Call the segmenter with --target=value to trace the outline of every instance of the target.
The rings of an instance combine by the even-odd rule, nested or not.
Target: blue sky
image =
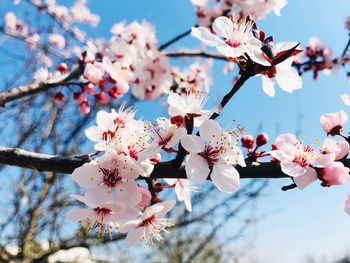
[[[303,191],[295,190],[281,192],[280,187],[291,182],[287,179],[271,180],[266,196],[258,201],[258,213],[267,214],[250,232],[254,237],[252,255],[264,253],[282,255],[286,262],[300,262],[308,255],[332,259],[347,252],[349,248],[350,217],[343,212],[343,203],[350,191],[349,185],[327,188],[321,188],[317,182]],[[258,131],[267,133],[272,141],[280,133],[295,132],[298,126],[301,132],[300,136],[305,136],[307,142],[312,143],[316,137],[323,141],[325,135],[319,124],[319,118],[323,113],[334,112],[342,109],[350,115],[350,110],[340,101],[340,94],[350,93],[349,84],[342,68],[337,75],[326,76],[322,73],[315,82],[310,74],[305,74],[303,88],[291,94],[285,93],[276,86],[276,96],[271,98],[259,91],[261,87],[261,79],[257,77],[250,79],[229,103],[218,120],[224,127],[233,119],[246,127],[247,133],[256,134],[259,126],[263,128]],[[349,0],[324,1],[314,0],[294,0],[281,10],[280,18],[271,13],[264,20],[258,21],[258,27],[268,35],[274,35],[275,42],[284,41],[292,41],[301,42],[301,47],[305,47],[310,37],[316,36],[332,48],[335,56],[339,56],[348,40],[348,36],[344,26],[344,19],[350,12]],[[195,24],[196,19],[193,8],[189,0],[164,1],[160,0],[144,1],[114,1],[109,0],[101,1],[89,1],[90,9],[101,16],[100,25],[94,29],[87,28],[88,33],[93,37],[110,38],[109,30],[114,23],[124,20],[128,22],[145,19],[156,27],[157,35],[160,44],[185,31]],[[221,69],[224,62],[216,62],[213,70],[214,84],[211,91],[212,96],[209,102],[212,105],[231,89],[231,76],[223,75]],[[166,108],[160,108],[159,112],[149,110],[158,102],[151,103],[138,103],[134,106],[138,111],[138,116],[151,120],[166,113]],[[175,50],[182,47],[198,49],[201,45],[197,39],[188,36],[168,49]],[[9,6],[8,1],[0,0],[0,6]],[[345,128],[347,134],[350,130],[350,124],[346,123]],[[0,8],[0,16],[7,10]],[[298,116],[303,117],[298,125]],[[0,74],[3,79],[6,71]]]

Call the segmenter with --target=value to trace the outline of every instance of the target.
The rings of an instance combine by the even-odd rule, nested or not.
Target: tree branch
[[[84,63],[79,63],[78,67],[68,72],[57,77],[51,78],[44,82],[35,82],[31,84],[17,87],[7,91],[0,93],[0,107],[4,107],[6,103],[26,96],[36,94],[40,92],[48,90],[54,87],[60,86],[65,82],[78,77],[83,73],[84,69]]]
[[[224,56],[219,54],[219,53],[199,51],[195,50],[181,51],[181,50],[179,51],[173,51],[163,52],[163,54],[169,57],[200,57],[213,58],[223,60],[227,61],[226,60],[228,59]]]
[[[67,174],[71,174],[75,168],[82,166],[85,163],[91,161],[88,155],[68,157],[62,157],[60,156],[36,153],[17,148],[10,148],[0,147],[0,163],[9,165],[41,171],[47,171]],[[278,163],[273,162],[271,163],[264,163],[248,162],[247,160],[247,167],[236,167],[240,174],[241,178],[279,178],[288,177],[287,175],[283,174]],[[169,161],[167,162],[161,162],[155,165],[154,169],[151,175],[151,178],[187,178],[183,164],[180,168],[174,167],[173,162]],[[350,160],[345,160],[346,166],[350,166]],[[138,179],[144,179],[142,176]]]
[[[191,33],[191,29],[190,29],[185,32],[175,37],[169,41],[163,44],[159,47],[159,51],[163,50],[164,49],[174,43]]]

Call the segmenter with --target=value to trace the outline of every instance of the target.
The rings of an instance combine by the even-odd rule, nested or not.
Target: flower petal
[[[204,139],[207,143],[208,142],[219,139],[219,138],[223,132],[223,131],[219,124],[214,120],[209,119],[202,124],[199,129],[200,137]]]
[[[222,46],[226,45],[224,42],[217,37],[212,34],[207,28],[203,27],[197,27],[199,28],[192,27],[191,35],[197,38],[202,41],[205,45],[212,46],[218,46],[218,45]]]
[[[239,174],[238,172],[233,166],[224,164],[216,164],[213,166],[213,170],[210,176],[211,176],[212,181],[216,187],[220,190],[225,192],[230,193],[234,192],[238,190],[240,186]]]
[[[204,142],[202,138],[196,135],[187,135],[181,138],[181,144],[185,150],[191,153],[198,153],[204,151],[205,147],[205,146]]]
[[[262,76],[262,89],[265,93],[271,97],[274,97],[275,95],[274,83],[273,80],[263,75]]]
[[[283,172],[284,173],[290,176],[294,177],[303,175],[306,171],[307,170],[300,165],[294,162],[290,161],[284,161],[282,162],[281,163],[281,169]]]
[[[93,211],[88,209],[74,209],[72,210],[71,210],[67,213],[66,218],[67,220],[78,221],[82,220],[82,221],[89,217],[91,218],[93,213]]]
[[[297,89],[303,88],[302,87],[302,80],[298,73],[294,68],[290,67],[287,68],[281,67],[280,68],[278,64],[277,67],[277,73],[275,77],[276,81],[282,90],[283,90],[290,93]]]
[[[234,29],[234,27],[232,22],[229,18],[224,16],[219,16],[221,17],[216,18],[213,24],[212,25],[213,30],[217,33],[217,35],[221,36],[225,38],[229,38],[229,37],[232,33]]]
[[[208,176],[210,171],[210,170],[207,163],[205,159],[200,156],[196,154],[190,154],[185,167],[186,174],[190,181],[191,181],[196,184],[200,184],[204,182]]]
[[[293,177],[293,179],[298,188],[302,190],[303,189],[307,187],[308,185],[317,180],[317,174],[316,170],[310,167],[306,167],[306,172],[302,175]]]
[[[135,206],[141,201],[142,197],[141,191],[138,186],[134,181],[128,181],[130,182],[125,182],[119,185],[115,188],[114,197],[115,202],[119,202],[128,206]]]
[[[131,246],[136,244],[141,241],[141,239],[144,235],[144,229],[143,227],[139,227],[133,230],[128,233],[125,239],[125,247],[128,248]]]

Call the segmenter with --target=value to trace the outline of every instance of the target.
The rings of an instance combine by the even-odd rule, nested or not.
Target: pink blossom
[[[115,152],[110,150],[93,162],[86,163],[82,166],[75,169],[72,174],[72,179],[82,186],[88,189],[87,192],[94,189],[98,192],[97,196],[100,195],[107,196],[111,195],[111,198],[116,201],[131,206],[135,206],[142,200],[141,191],[137,184],[133,180],[139,176],[140,172],[136,164],[129,158],[123,155],[120,155]],[[114,189],[113,194],[111,189]]]
[[[334,154],[335,158],[334,159],[335,161],[339,160],[343,158],[348,154],[350,149],[349,144],[347,141],[339,141],[335,142],[335,141],[327,137],[322,145],[322,153],[327,154],[331,153]]]
[[[212,26],[216,34],[217,35],[212,34],[208,29],[204,27],[192,28],[191,35],[197,38],[207,45],[216,47],[219,52],[225,56],[234,58],[244,56],[246,52],[253,61],[261,65],[270,66],[270,63],[263,57],[263,53],[261,50],[262,44],[260,40],[253,36],[252,29],[254,22],[248,20],[239,22],[237,18],[232,18],[232,20],[223,16],[216,18]],[[224,40],[220,39],[219,36],[223,36]]]
[[[325,132],[327,132],[327,135],[335,136],[336,135],[341,135],[342,130],[343,126],[342,125],[348,120],[348,116],[345,112],[341,110],[340,112],[323,114],[320,118],[320,122],[322,127]]]
[[[172,179],[168,178],[170,179],[163,179],[170,185],[175,185],[175,192],[179,201],[184,201],[186,207],[188,211],[192,212],[191,197],[191,192],[193,192],[199,188],[200,187],[197,187],[189,186],[193,183],[189,180],[185,179]]]
[[[333,162],[332,164],[324,168],[321,168],[318,174],[318,178],[322,181],[322,186],[341,185],[346,183],[349,179],[349,174],[350,170],[347,166],[346,168],[343,163],[339,162]]]
[[[49,34],[48,39],[49,44],[50,44],[56,47],[56,48],[63,49],[64,49],[65,45],[65,39],[62,35],[58,34]]]
[[[227,132],[223,130],[215,120],[207,120],[200,126],[199,130],[200,136],[194,135],[187,135],[182,138],[181,141],[182,146],[190,153],[185,168],[187,177],[194,183],[198,184],[204,182],[210,173],[210,167],[213,167],[212,171],[210,175],[213,183],[219,190],[230,193],[238,190],[240,186],[239,175],[238,171],[232,166],[238,164],[242,166],[245,166],[243,155],[241,151],[237,146],[237,135],[235,131],[231,130]]]
[[[84,74],[84,78],[85,78],[89,81],[94,84],[98,84],[102,79],[104,75],[104,71],[103,64],[99,62],[95,62],[94,64],[90,63],[87,63],[85,67]]]
[[[10,31],[11,31],[15,32],[16,30],[17,19],[14,13],[10,12],[7,12],[4,17],[5,28]]]
[[[333,162],[334,158],[334,154],[323,154],[316,151],[309,145],[304,146],[301,142],[299,142],[295,135],[291,134],[282,134],[277,137],[275,144],[279,150],[274,150],[269,152],[271,156],[280,161],[282,172],[292,177],[299,189],[303,189],[313,182],[317,180],[317,171],[312,167],[317,167],[321,168],[329,166]]]
[[[162,230],[169,235],[171,233],[164,228],[173,226],[169,219],[163,217],[173,208],[175,204],[175,200],[169,200],[164,202],[158,203],[149,207],[147,207],[140,217],[134,220],[130,220],[123,224],[120,228],[120,232],[124,233],[128,232],[127,236],[125,240],[125,247],[129,247],[136,244],[141,241],[147,242],[151,246],[155,246],[152,239],[156,239],[158,242],[164,239],[161,235]]]
[[[178,127],[175,125],[171,124],[170,120],[165,118],[157,118],[155,127],[150,122],[150,129],[153,133],[152,135],[153,139],[152,143],[145,147],[144,151],[141,152],[139,156],[139,161],[142,160],[142,161],[152,157],[158,153],[163,149],[166,151],[170,151],[179,141],[186,133],[186,129],[182,127]]]
[[[264,92],[268,95],[272,97],[275,95],[274,81],[276,81],[280,88],[286,92],[291,93],[295,90],[302,88],[302,80],[298,73],[292,66],[293,61],[294,57],[289,57],[289,58],[280,63],[266,71],[264,73],[262,76],[262,88]],[[275,51],[279,53],[294,47],[296,43],[290,42],[285,42],[281,43],[278,43],[274,48]]]
[[[135,217],[139,214],[138,210],[125,206],[122,204],[114,204],[108,203],[93,208],[93,210],[87,209],[74,209],[68,212],[66,219],[74,221],[78,221],[81,226],[80,229],[85,229],[85,233],[89,236],[89,232],[96,228],[97,230],[97,237],[104,237],[107,233],[112,240],[112,229],[117,230],[121,224],[122,220]],[[73,197],[86,204],[87,201],[85,197],[76,195],[73,195]]]

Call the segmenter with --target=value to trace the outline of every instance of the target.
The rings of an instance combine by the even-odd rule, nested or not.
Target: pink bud
[[[83,101],[79,106],[79,112],[84,115],[89,113],[90,111],[90,106],[88,102],[87,101]]]
[[[246,135],[241,138],[242,146],[243,147],[248,149],[252,149],[254,146],[255,141],[253,137],[250,135]]]
[[[98,103],[103,104],[104,104],[108,103],[109,99],[106,93],[100,91],[98,92],[95,94],[94,93],[95,99],[96,99]]]
[[[332,185],[338,185],[345,184],[349,179],[349,175],[350,169],[344,166],[344,164],[340,162],[333,162],[330,166],[323,168],[320,169],[318,173],[318,178],[322,181],[321,186],[328,187]]]
[[[116,87],[112,88],[108,91],[109,96],[113,99],[119,99],[121,96],[118,92]]]
[[[86,100],[85,92],[74,92],[73,95],[73,99],[76,103],[80,104],[84,101]]]
[[[268,143],[269,139],[268,135],[264,133],[262,133],[258,135],[256,139],[256,143],[258,147],[259,147]]]
[[[143,186],[139,186],[139,187],[141,191],[142,196],[142,200],[138,203],[136,207],[139,208],[147,206],[151,201],[152,197],[150,192],[147,188]]]
[[[93,83],[88,83],[88,84],[84,86],[84,91],[88,93],[93,95],[95,86]]]
[[[342,124],[346,122],[348,119],[348,117],[345,112],[341,110],[340,112],[335,113],[323,114],[320,118],[320,123],[324,131],[327,132],[327,135],[335,136],[336,135],[340,135],[342,130]]]
[[[58,69],[62,74],[66,72],[67,72],[67,70],[68,68],[66,63],[62,63],[57,67],[57,71]]]
[[[103,64],[99,62],[96,62],[93,64],[90,63],[86,64],[84,72],[84,78],[85,78],[89,81],[95,84],[98,84],[102,79],[104,75],[104,71]]]
[[[53,97],[54,101],[55,102],[59,104],[62,103],[65,99],[64,95],[60,92],[56,92],[58,93],[55,93]]]

